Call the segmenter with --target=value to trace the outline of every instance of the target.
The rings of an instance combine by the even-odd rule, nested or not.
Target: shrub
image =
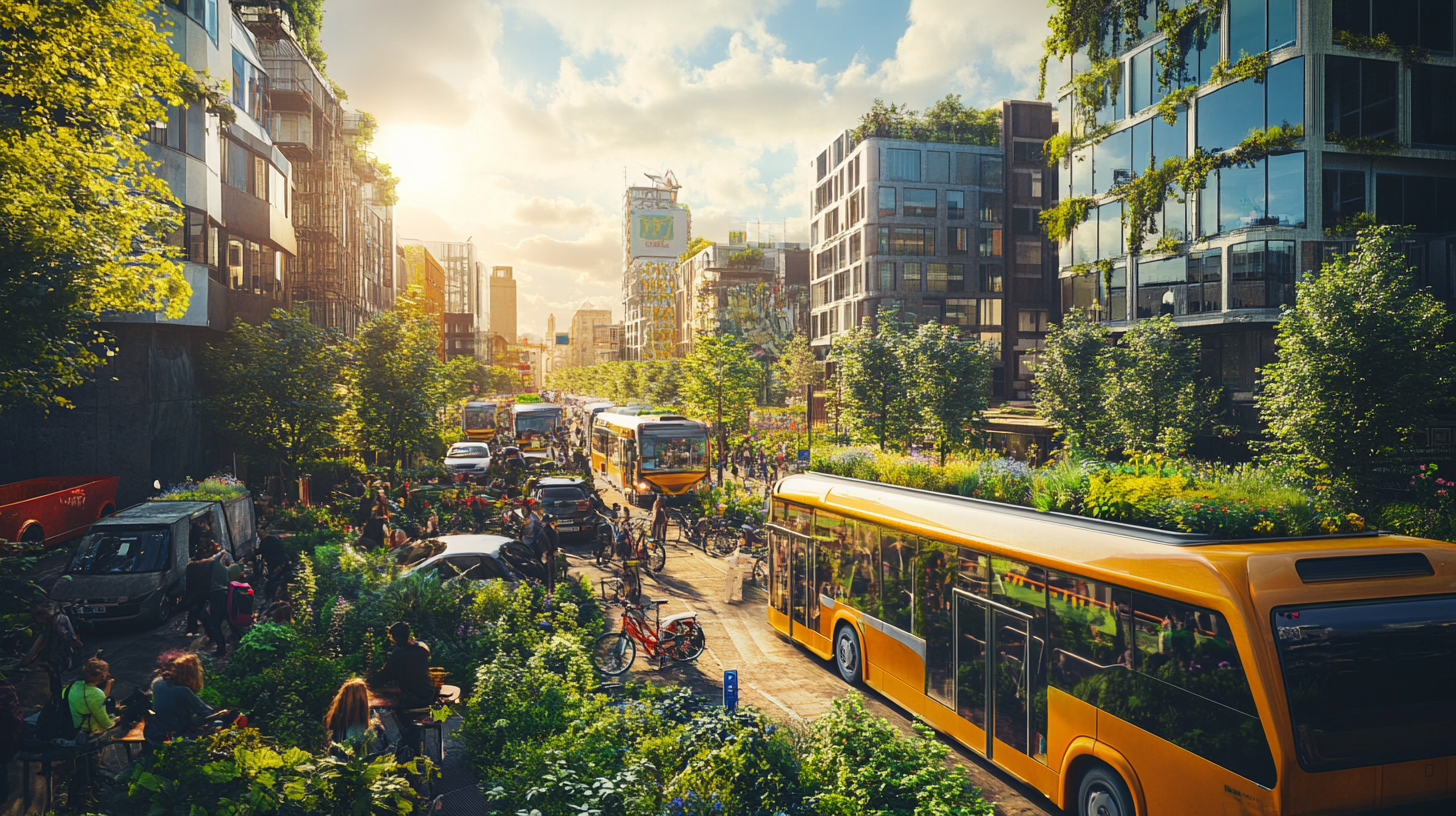
[[[1085,501],[1086,512],[1093,517],[1123,521],[1138,521],[1153,518],[1164,503],[1179,496],[1191,486],[1191,481],[1184,476],[1140,475],[1131,476],[1113,472],[1094,474],[1089,478],[1089,488]]]

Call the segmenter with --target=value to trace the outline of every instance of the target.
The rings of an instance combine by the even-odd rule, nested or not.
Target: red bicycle
[[[699,657],[705,648],[704,634],[697,620],[698,612],[686,612],[673,615],[655,625],[647,621],[642,604],[627,604],[624,608],[621,631],[605,634],[598,638],[592,653],[592,661],[597,670],[608,676],[616,676],[626,673],[635,661],[638,643],[648,656],[660,660],[692,661]],[[666,600],[646,601],[653,606],[656,616],[660,617],[660,607]]]

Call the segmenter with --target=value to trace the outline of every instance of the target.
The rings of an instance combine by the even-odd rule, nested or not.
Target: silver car
[[[442,463],[445,470],[453,476],[485,478],[489,470],[491,459],[489,448],[486,444],[477,442],[461,442],[451,445]]]

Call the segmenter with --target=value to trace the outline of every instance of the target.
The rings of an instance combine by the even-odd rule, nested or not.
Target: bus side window
[[[879,529],[876,525],[851,519],[847,521],[849,532],[849,541],[844,558],[844,569],[847,575],[847,604],[876,618],[882,617],[878,576]]]
[[[1139,671],[1252,716],[1258,715],[1236,648],[1228,634],[1230,628],[1218,613],[1143,593],[1133,593]]]
[[[1105,670],[1129,668],[1131,658],[1127,651],[1125,627],[1121,625],[1114,599],[1114,587],[1054,571],[1048,576],[1051,638],[1049,661],[1051,685],[1084,700],[1095,703],[1100,686],[1094,679]]]
[[[915,538],[892,529],[882,528],[880,532],[881,592],[881,620],[906,632],[911,631],[914,614],[914,593],[913,578],[917,551]]]
[[[810,509],[801,506],[789,504],[785,526],[789,529],[800,534],[807,535],[811,534],[812,513]]]
[[[814,514],[815,526],[814,537],[816,541],[816,572],[817,590],[820,595],[839,600],[844,598],[843,578],[844,574],[842,567],[846,545],[845,536],[846,520],[837,514],[819,510]]]
[[[957,545],[926,539],[920,539],[916,575],[915,635],[926,640],[927,694],[948,706],[953,706],[955,676],[953,630],[953,596],[959,564]]]

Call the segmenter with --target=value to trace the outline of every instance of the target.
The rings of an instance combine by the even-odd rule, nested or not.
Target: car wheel
[[[1081,780],[1075,813],[1079,816],[1135,816],[1135,810],[1130,792],[1121,777],[1109,767],[1100,764],[1088,770]]]
[[[854,686],[860,682],[862,675],[862,652],[857,632],[852,625],[846,623],[840,625],[836,632],[834,644],[834,661],[839,673],[846,683]]]

